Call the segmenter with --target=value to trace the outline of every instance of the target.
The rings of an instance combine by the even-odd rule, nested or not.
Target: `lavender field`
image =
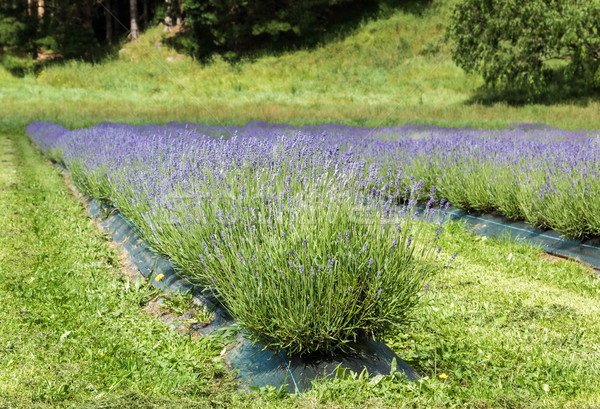
[[[600,161],[600,133],[595,131],[567,131],[534,124],[524,124],[501,130],[482,130],[467,128],[441,128],[418,125],[392,128],[361,128],[338,125],[306,126],[301,128],[257,122],[241,127],[215,127],[185,123],[172,123],[165,126],[133,126],[121,124],[102,124],[95,128],[76,131],[74,135],[98,134],[119,129],[128,134],[157,135],[205,135],[228,138],[235,134],[245,141],[254,138],[265,141],[300,134],[306,139],[312,141],[319,139],[335,153],[357,161],[370,173],[369,186],[374,192],[384,189],[389,196],[391,187],[397,188],[409,184],[412,178],[424,181],[422,200],[434,185],[437,199],[444,198],[457,207],[467,211],[486,212],[497,211],[512,219],[525,220],[538,227],[553,229],[571,238],[600,237],[600,185],[599,181]],[[64,149],[66,129],[60,126],[43,123],[31,123],[28,128],[29,133],[43,150],[50,154]],[[99,150],[101,142],[94,142]]]
[[[200,282],[221,299],[244,328],[268,346],[288,348],[296,353],[331,352],[346,348],[360,335],[381,335],[406,325],[430,277],[452,259],[452,249],[441,249],[437,243],[443,232],[443,222],[427,223],[412,218],[416,204],[424,205],[429,216],[451,204],[469,211],[496,212],[577,238],[600,235],[599,135],[591,132],[568,132],[541,126],[522,125],[502,130],[450,129],[422,126],[370,129],[331,125],[298,128],[254,122],[242,127],[217,127],[177,123],[160,126],[136,126],[106,123],[87,129],[71,131],[51,123],[31,123],[26,132],[49,157],[64,163],[80,190],[115,207],[134,224],[155,249],[172,260],[187,276]]]

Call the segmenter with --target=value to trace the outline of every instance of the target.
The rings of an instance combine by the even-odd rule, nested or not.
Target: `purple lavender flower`
[[[368,264],[367,265],[367,269],[370,269],[371,266],[374,261],[375,260],[371,257],[369,260]]]
[[[391,249],[390,248],[391,252],[395,252],[398,242],[396,238],[394,238]]]

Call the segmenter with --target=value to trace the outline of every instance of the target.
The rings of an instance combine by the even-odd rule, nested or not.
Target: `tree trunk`
[[[172,0],[164,0],[167,5],[165,19],[165,24],[168,30],[171,30],[173,25],[171,14],[172,14]]]
[[[181,0],[173,0],[175,1],[176,15],[176,25],[178,25],[178,26],[182,24],[182,16],[183,12],[182,9]]]
[[[103,0],[106,8],[104,11],[105,17],[105,27],[106,35],[105,39],[107,45],[112,45],[113,37],[113,19],[111,7],[111,0]]]
[[[37,18],[39,9],[38,8],[38,1],[36,0],[28,0],[28,15],[32,17]]]
[[[89,30],[93,30],[93,20],[92,22],[93,16],[92,1],[90,0],[86,0],[81,3],[81,11],[82,23],[83,27]]]
[[[33,25],[37,35],[39,22],[38,19],[38,4],[37,0],[28,0],[28,14],[32,17]],[[38,59],[38,51],[36,46],[32,44],[31,50],[31,54],[33,59]]]
[[[85,0],[80,3],[80,14],[83,27],[90,36],[94,37],[93,22],[93,5],[92,0]],[[84,57],[89,60],[94,60],[94,48],[92,43],[89,43],[89,47],[84,53]]]
[[[138,22],[138,17],[137,0],[130,0],[130,35],[132,40],[133,40],[137,39],[139,35]]]
[[[144,28],[147,28],[148,27],[149,15],[150,11],[149,4],[149,0],[143,0],[143,24]]]
[[[55,14],[56,4],[57,3],[53,0],[46,0],[46,2],[45,7],[46,5],[45,12],[46,17],[48,20],[52,20]]]

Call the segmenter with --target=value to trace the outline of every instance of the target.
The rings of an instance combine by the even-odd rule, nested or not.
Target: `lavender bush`
[[[429,276],[440,266],[436,260],[442,224],[432,225],[411,218],[418,197],[423,194],[423,183],[405,177],[401,171],[381,177],[378,165],[351,151],[347,146],[321,133],[300,133],[287,129],[256,136],[251,132],[224,139],[215,139],[185,127],[134,127],[123,125],[102,124],[90,129],[74,131],[60,141],[64,162],[78,185],[89,194],[111,203],[133,222],[155,249],[170,258],[187,276],[200,282],[222,300],[243,327],[266,345],[299,353],[331,353],[349,348],[359,335],[372,336],[395,330],[407,323]],[[435,188],[429,191],[428,214],[432,216]]]

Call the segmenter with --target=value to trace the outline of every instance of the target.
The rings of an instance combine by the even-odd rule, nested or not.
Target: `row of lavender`
[[[367,142],[359,134],[344,136],[344,132],[317,128],[299,132],[289,127],[252,124],[240,129],[202,127],[190,124],[172,124],[165,127],[106,124],[73,132],[49,123],[32,123],[27,130],[36,144],[48,154],[61,158],[70,171],[74,181],[87,194],[115,205],[140,231],[146,240],[158,251],[172,260],[187,276],[199,281],[223,301],[240,324],[264,344],[298,353],[329,353],[348,348],[359,335],[377,335],[403,327],[424,289],[429,276],[441,267],[439,240],[443,224],[428,224],[411,217],[418,197],[428,196],[427,209],[432,207],[436,189],[423,190],[423,183],[407,176],[392,156],[370,159],[385,136],[381,134]],[[225,132],[229,138],[214,138]]]
[[[299,129],[310,135],[326,134],[329,142],[340,147],[345,154],[358,156],[379,173],[373,188],[382,187],[400,178],[405,185],[413,176],[424,181],[424,192],[436,185],[439,198],[444,197],[455,206],[467,211],[487,213],[497,211],[512,219],[525,220],[538,227],[552,229],[572,238],[600,237],[600,133],[596,131],[566,131],[537,124],[521,124],[502,130],[481,130],[469,128],[442,128],[420,125],[376,129],[351,127],[338,125],[307,126]],[[258,135],[283,133],[292,134],[299,130],[291,126],[260,123],[252,123],[240,128],[209,127],[191,124],[170,124],[169,127],[194,129],[214,135],[225,135],[237,132],[244,135]]]
[[[409,126],[390,128],[367,129],[337,125],[323,125],[299,128],[305,135],[326,135],[327,143],[340,149],[346,155],[364,160],[373,179],[369,181],[374,189],[386,187],[386,183],[406,185],[412,176],[423,180],[425,193],[433,186],[438,187],[438,197],[443,197],[462,210],[485,212],[498,211],[510,218],[526,220],[537,227],[554,229],[571,238],[600,237],[600,136],[599,132],[567,131],[536,125],[522,125],[502,130],[451,129],[426,126]],[[129,125],[109,125],[131,131],[167,134],[176,131],[193,131],[203,134],[229,137],[235,134],[245,137],[272,138],[276,135],[292,135],[299,130],[287,125],[276,125],[256,122],[242,127],[213,127],[195,124],[172,123],[164,127],[148,126],[135,128]],[[40,137],[42,143],[51,143],[52,138]]]

